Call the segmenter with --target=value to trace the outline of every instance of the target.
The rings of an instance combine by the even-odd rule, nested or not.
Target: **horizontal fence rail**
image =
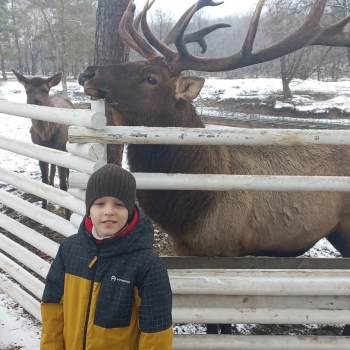
[[[1,227],[24,241],[28,243],[32,246],[54,258],[56,255],[58,250],[59,244],[48,238],[44,236],[32,229],[20,223],[0,212],[0,217]]]
[[[0,194],[1,202],[8,207],[13,209],[31,219],[42,224],[47,227],[65,236],[69,236],[76,233],[76,227],[74,226],[68,221],[59,216],[41,208],[22,199],[5,191],[0,189]]]
[[[286,176],[264,175],[233,175],[197,174],[176,174],[154,173],[133,173],[137,184],[137,189],[162,190],[176,190],[231,191],[237,190],[252,191],[286,191],[299,192],[304,191],[323,192],[327,191],[332,192],[346,192],[350,191],[350,177],[340,176]],[[89,175],[81,173],[71,173],[69,180],[69,185],[71,189],[86,189]],[[79,192],[79,198],[84,199],[84,192]]]
[[[11,274],[14,279],[15,279],[36,297],[36,298],[41,299],[42,295],[43,295],[44,283],[40,281],[36,278],[29,272],[13,261],[0,252],[0,268],[7,273]]]
[[[294,350],[349,350],[349,338],[333,337],[291,336],[263,336],[255,335],[251,336],[229,335],[222,335],[218,336],[214,335],[207,335],[203,336],[199,335],[176,335],[174,341],[173,350],[211,350],[215,349],[226,350]]]
[[[18,285],[13,282],[7,277],[0,273],[0,290],[4,291],[8,295],[20,305],[24,307],[30,314],[38,320],[41,321],[40,302],[30,295],[25,291]]]
[[[114,144],[163,144],[186,145],[271,145],[276,144],[294,146],[318,144],[350,145],[350,130],[317,130],[265,129],[254,129],[234,128],[230,130],[226,129],[182,128],[131,127],[123,126],[108,126],[102,129],[98,130],[75,126],[69,126],[69,142],[76,143],[83,143],[92,142]]]
[[[45,184],[10,171],[5,169],[0,168],[0,181],[13,185],[22,190],[28,193],[34,194],[41,198],[54,201],[57,204],[68,209],[78,213],[84,216],[86,210],[85,205],[83,201],[76,198],[70,194],[66,192]]]
[[[285,295],[289,295],[293,296],[304,295],[348,295],[350,298],[350,276],[348,271],[326,270],[319,270],[316,275],[314,270],[214,270],[173,270],[169,272],[173,293],[180,294],[201,295],[205,290],[205,294],[224,295],[266,295],[276,296]]]
[[[43,278],[46,278],[48,272],[50,267],[49,263],[27,249],[0,233],[0,237],[1,249],[2,250],[23,264]]]
[[[15,103],[3,100],[0,100],[0,113],[10,114],[11,115],[33,119],[68,125],[77,125],[87,127],[91,127],[97,129],[105,127],[107,123],[106,117],[103,113],[79,109],[71,109],[50,107]]]
[[[106,162],[102,160],[93,161],[73,155],[72,154],[54,149],[41,146],[31,143],[23,141],[13,139],[4,136],[0,136],[0,148],[5,150],[26,156],[37,159],[44,162],[51,163],[67,168],[91,174],[96,170],[105,164]]]

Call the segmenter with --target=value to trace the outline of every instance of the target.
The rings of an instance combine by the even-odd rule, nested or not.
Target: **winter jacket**
[[[105,239],[98,245],[83,221],[76,235],[70,236],[60,245],[58,253],[48,273],[41,305],[42,327],[41,350],[171,350],[173,337],[171,312],[172,306],[172,294],[167,271],[162,261],[153,249],[153,228],[150,220],[139,211],[139,217],[132,231],[116,239]]]

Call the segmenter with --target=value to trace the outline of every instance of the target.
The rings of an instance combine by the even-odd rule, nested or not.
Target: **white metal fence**
[[[28,143],[0,136],[0,148],[40,160],[57,164],[77,171],[71,172],[68,193],[10,171],[0,168],[0,180],[26,192],[31,193],[69,209],[73,212],[70,222],[0,189],[0,202],[26,216],[59,233],[68,236],[75,233],[85,211],[84,201],[87,179],[91,173],[105,163],[105,147],[101,144],[112,143],[144,143],[147,135],[147,143],[210,144],[313,144],[350,144],[350,130],[329,131],[325,130],[270,130],[266,129],[252,130],[248,129],[216,130],[170,128],[166,129],[137,127],[105,127],[106,121],[104,114],[103,102],[93,101],[92,111],[57,109],[26,105],[0,101],[0,112],[30,118],[64,123],[70,125],[68,153],[49,149]],[[188,270],[169,270],[174,297],[173,323],[235,323],[290,324],[317,323],[338,324],[350,323],[350,276],[348,270]],[[313,191],[350,191],[350,177],[260,176],[155,174],[135,173],[138,189],[234,190]],[[39,304],[44,284],[26,269],[45,279],[50,264],[0,233],[0,268],[12,278],[0,273],[0,287],[35,317],[40,320]],[[349,337],[198,335],[175,335],[173,350],[238,349],[328,349],[346,350],[350,348]],[[0,212],[0,226],[51,257],[56,255],[58,244]]]

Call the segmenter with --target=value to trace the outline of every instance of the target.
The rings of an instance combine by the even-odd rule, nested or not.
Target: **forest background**
[[[99,61],[95,51],[96,22],[99,15],[97,9],[98,1],[86,0],[0,0],[0,68],[3,80],[7,79],[5,72],[13,68],[27,75],[50,75],[59,71],[64,72],[63,93],[66,93],[66,78],[71,77],[75,79],[84,68]],[[286,98],[292,97],[289,83],[295,78],[306,80],[310,77],[325,81],[336,81],[350,76],[350,49],[319,46],[310,46],[270,62],[227,72],[212,73],[198,72],[186,72],[194,75],[229,78],[282,78],[283,93]],[[314,1],[310,0],[266,0],[260,23],[254,49],[261,49],[287,35],[300,26]],[[208,16],[209,10],[206,8],[196,12],[186,32],[192,32],[216,23],[225,23],[232,26],[217,30],[206,37],[208,48],[205,57],[223,57],[239,52],[244,41],[251,18],[251,14],[241,14],[229,13],[223,18],[212,18]],[[151,29],[158,38],[163,39],[177,20],[171,12],[159,8],[151,12],[148,21]],[[350,0],[329,0],[321,24],[325,25],[345,16],[350,12]],[[202,56],[201,47],[196,43],[188,45],[190,53]],[[132,50],[128,60],[133,61],[141,58]]]

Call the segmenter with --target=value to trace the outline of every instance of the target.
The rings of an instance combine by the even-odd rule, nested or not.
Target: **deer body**
[[[350,196],[345,193],[258,192],[240,191],[225,192],[183,191],[138,191],[139,203],[146,213],[168,232],[173,238],[176,255],[195,256],[238,256],[251,255],[296,256],[311,248],[319,239],[341,229],[345,240],[350,240],[350,226],[346,223],[350,217]],[[349,152],[340,147],[330,150],[322,147],[309,149],[300,147],[290,150],[282,147],[278,150],[267,147],[230,147],[214,149],[204,147],[203,152],[211,154],[189,162],[186,169],[180,167],[174,168],[169,167],[166,161],[161,161],[161,166],[151,164],[155,153],[161,159],[180,162],[193,152],[190,147],[182,149],[178,148],[171,154],[157,145],[148,156],[138,147],[132,144],[128,148],[128,156],[131,172],[144,172],[197,173],[202,161],[212,165],[217,163],[216,169],[207,173],[217,173],[243,175],[350,175],[350,167],[345,165],[343,169],[337,169],[336,161],[331,159],[332,153],[336,153],[342,161],[350,159]],[[230,154],[235,162],[224,166],[218,164],[225,154]],[[349,245],[344,245],[339,249],[346,257],[349,253]],[[149,162],[148,166],[139,165],[141,156],[145,162]],[[288,161],[281,169],[281,164],[288,153]]]
[[[70,100],[60,95],[49,96],[49,92],[51,88],[59,83],[61,79],[62,73],[59,73],[47,79],[38,77],[28,78],[13,70],[19,82],[25,87],[27,96],[27,103],[37,105],[62,108],[75,108]],[[66,151],[66,144],[68,140],[68,126],[56,123],[32,119],[32,125],[30,129],[31,138],[33,143],[42,146],[55,149],[62,151]],[[56,168],[52,163],[50,167],[50,175],[48,168],[48,163],[39,160],[39,165],[41,172],[42,182],[53,186]],[[59,180],[59,185],[61,190],[67,191],[67,186],[69,173],[69,169],[58,166]],[[42,206],[45,210],[47,207],[47,200],[43,200]],[[65,210],[65,216],[68,220],[70,214],[69,210]]]
[[[256,255],[295,256],[306,251],[323,237],[329,237],[345,257],[350,255],[350,197],[348,193],[235,191],[222,192],[214,191],[155,191],[139,190],[137,195],[141,207],[153,220],[172,236],[176,255],[192,256],[233,256]],[[350,149],[346,146],[213,146],[128,145],[128,160],[131,172],[212,174],[261,175],[295,175],[350,176]],[[117,120],[121,120],[123,125],[142,125],[152,127],[204,127],[191,102],[192,95],[185,99],[178,80],[184,80],[183,76],[174,77],[165,65],[159,70],[160,63],[148,64],[138,62],[100,67],[97,71],[93,66],[82,73],[89,75],[90,68],[95,75],[85,83],[85,89],[92,95],[91,85],[98,90],[103,88],[106,100],[112,102],[110,106]],[[199,79],[188,78],[186,88],[192,83],[192,89],[199,89],[202,83]],[[105,81],[106,76],[113,78],[107,92]],[[134,74],[130,91],[128,75],[131,70]],[[338,246],[335,241],[343,241],[347,243]]]

